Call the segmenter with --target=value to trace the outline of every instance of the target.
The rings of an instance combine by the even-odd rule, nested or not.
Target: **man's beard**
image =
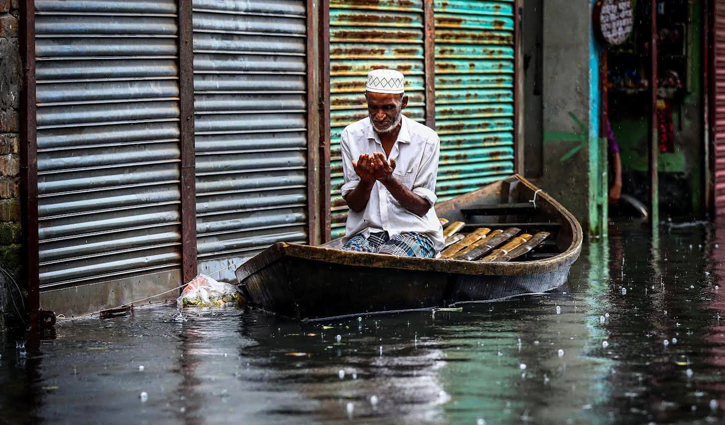
[[[384,129],[380,129],[377,127],[372,119],[371,120],[372,125],[376,133],[381,134],[388,134],[394,131],[400,124],[402,120],[402,113],[399,113],[396,119],[395,120],[388,128]]]

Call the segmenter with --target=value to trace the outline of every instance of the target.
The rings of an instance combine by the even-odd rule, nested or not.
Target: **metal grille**
[[[279,241],[302,243],[308,242],[306,224],[307,186],[306,33],[306,6],[304,1],[292,0],[265,1],[261,0],[193,0],[196,174],[198,254],[201,272],[209,273],[224,269],[222,279],[233,279],[233,266],[264,248]]]
[[[713,27],[713,39],[712,44],[714,49],[713,66],[713,76],[714,104],[711,108],[713,116],[714,157],[715,165],[714,169],[715,179],[715,206],[717,214],[725,214],[725,0],[716,0],[714,4]]]
[[[476,189],[483,185],[514,173],[514,4],[513,0],[497,1],[447,0],[435,2],[435,59],[436,127],[441,139],[441,153],[436,193],[442,201]]]
[[[40,285],[42,289],[178,266],[180,262],[180,235],[179,138],[177,9],[174,0],[140,1],[68,1],[36,0],[37,127],[38,161]]]
[[[404,114],[419,122],[423,122],[425,113],[424,72],[424,13],[422,0],[399,1],[395,0],[383,0],[372,2],[365,0],[330,0],[330,75],[331,93],[330,97],[331,157],[330,165],[332,196],[331,203],[332,225],[332,238],[344,236],[347,207],[340,194],[343,178],[340,145],[340,134],[346,126],[367,116],[364,94],[367,73],[372,69],[387,68],[399,70],[406,75],[406,92],[409,97],[409,104]]]

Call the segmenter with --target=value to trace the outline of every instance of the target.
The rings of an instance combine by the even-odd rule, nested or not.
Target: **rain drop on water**
[[[145,392],[141,392],[139,397],[141,402],[144,403],[148,400],[148,394]]]
[[[563,349],[559,349],[558,351],[558,355],[559,357],[563,357],[564,355],[564,351]]]
[[[378,403],[378,397],[376,395],[372,395],[370,398],[370,402],[373,407],[375,407]]]
[[[666,338],[663,342],[664,346],[668,346],[669,344],[669,342]]]
[[[527,367],[527,365],[522,363],[521,365],[520,363],[520,370],[525,370]]]
[[[690,378],[692,377],[694,373],[691,369],[687,369],[686,372],[687,377]]]
[[[341,335],[337,335],[336,337],[336,341],[339,343],[340,342],[342,338]]]
[[[476,424],[479,425],[486,425],[486,421],[484,419],[480,418],[478,418]]]
[[[712,411],[716,411],[718,408],[718,404],[717,400],[713,399],[714,400],[711,400],[709,404],[710,408]]]
[[[603,341],[602,343],[602,347],[606,349],[608,346],[609,345],[607,341]]]
[[[346,408],[347,413],[349,417],[352,417],[354,409],[354,407],[353,403],[347,403]]]
[[[600,316],[600,324],[605,324],[606,318],[604,316]]]
[[[145,368],[143,365],[140,365],[139,367],[139,371],[143,372]]]
[[[561,308],[560,306],[556,306],[556,312],[557,314],[561,314]]]
[[[344,379],[345,375],[345,371],[343,370],[339,370],[338,375],[340,379]]]

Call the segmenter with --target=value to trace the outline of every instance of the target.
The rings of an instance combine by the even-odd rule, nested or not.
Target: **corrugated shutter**
[[[364,98],[366,75],[371,69],[386,68],[396,69],[406,74],[406,92],[409,96],[409,105],[405,112],[406,116],[423,123],[425,114],[424,69],[424,11],[422,0],[399,1],[393,0],[383,0],[372,2],[365,0],[330,0],[330,75],[331,93],[330,97],[331,155],[331,182],[332,238],[344,236],[347,207],[340,195],[343,179],[340,146],[340,133],[346,126],[367,116],[366,103]]]
[[[714,49],[712,65],[713,69],[713,103],[711,107],[713,124],[712,129],[714,141],[715,207],[717,215],[725,214],[725,0],[716,0],[714,4],[713,27],[713,39],[712,44]]]
[[[298,0],[226,0],[193,0],[196,168],[198,253],[201,272],[209,273],[223,269],[233,279],[233,266],[240,263],[240,258],[247,257],[279,241],[307,243],[307,170],[306,3]]]
[[[40,284],[43,289],[165,268],[178,268],[180,261],[180,232],[179,137],[177,8],[174,0],[147,1],[68,1],[36,0],[37,98],[37,116]]]
[[[504,0],[496,2],[475,0],[436,0],[435,4],[435,57],[436,129],[441,138],[441,154],[436,193],[442,201],[479,188],[484,184],[514,173],[514,0]]]

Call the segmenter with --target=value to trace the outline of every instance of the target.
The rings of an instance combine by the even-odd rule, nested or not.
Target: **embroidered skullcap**
[[[404,75],[397,71],[389,69],[380,69],[369,72],[366,88],[366,91],[371,92],[389,94],[399,94],[404,93]]]

